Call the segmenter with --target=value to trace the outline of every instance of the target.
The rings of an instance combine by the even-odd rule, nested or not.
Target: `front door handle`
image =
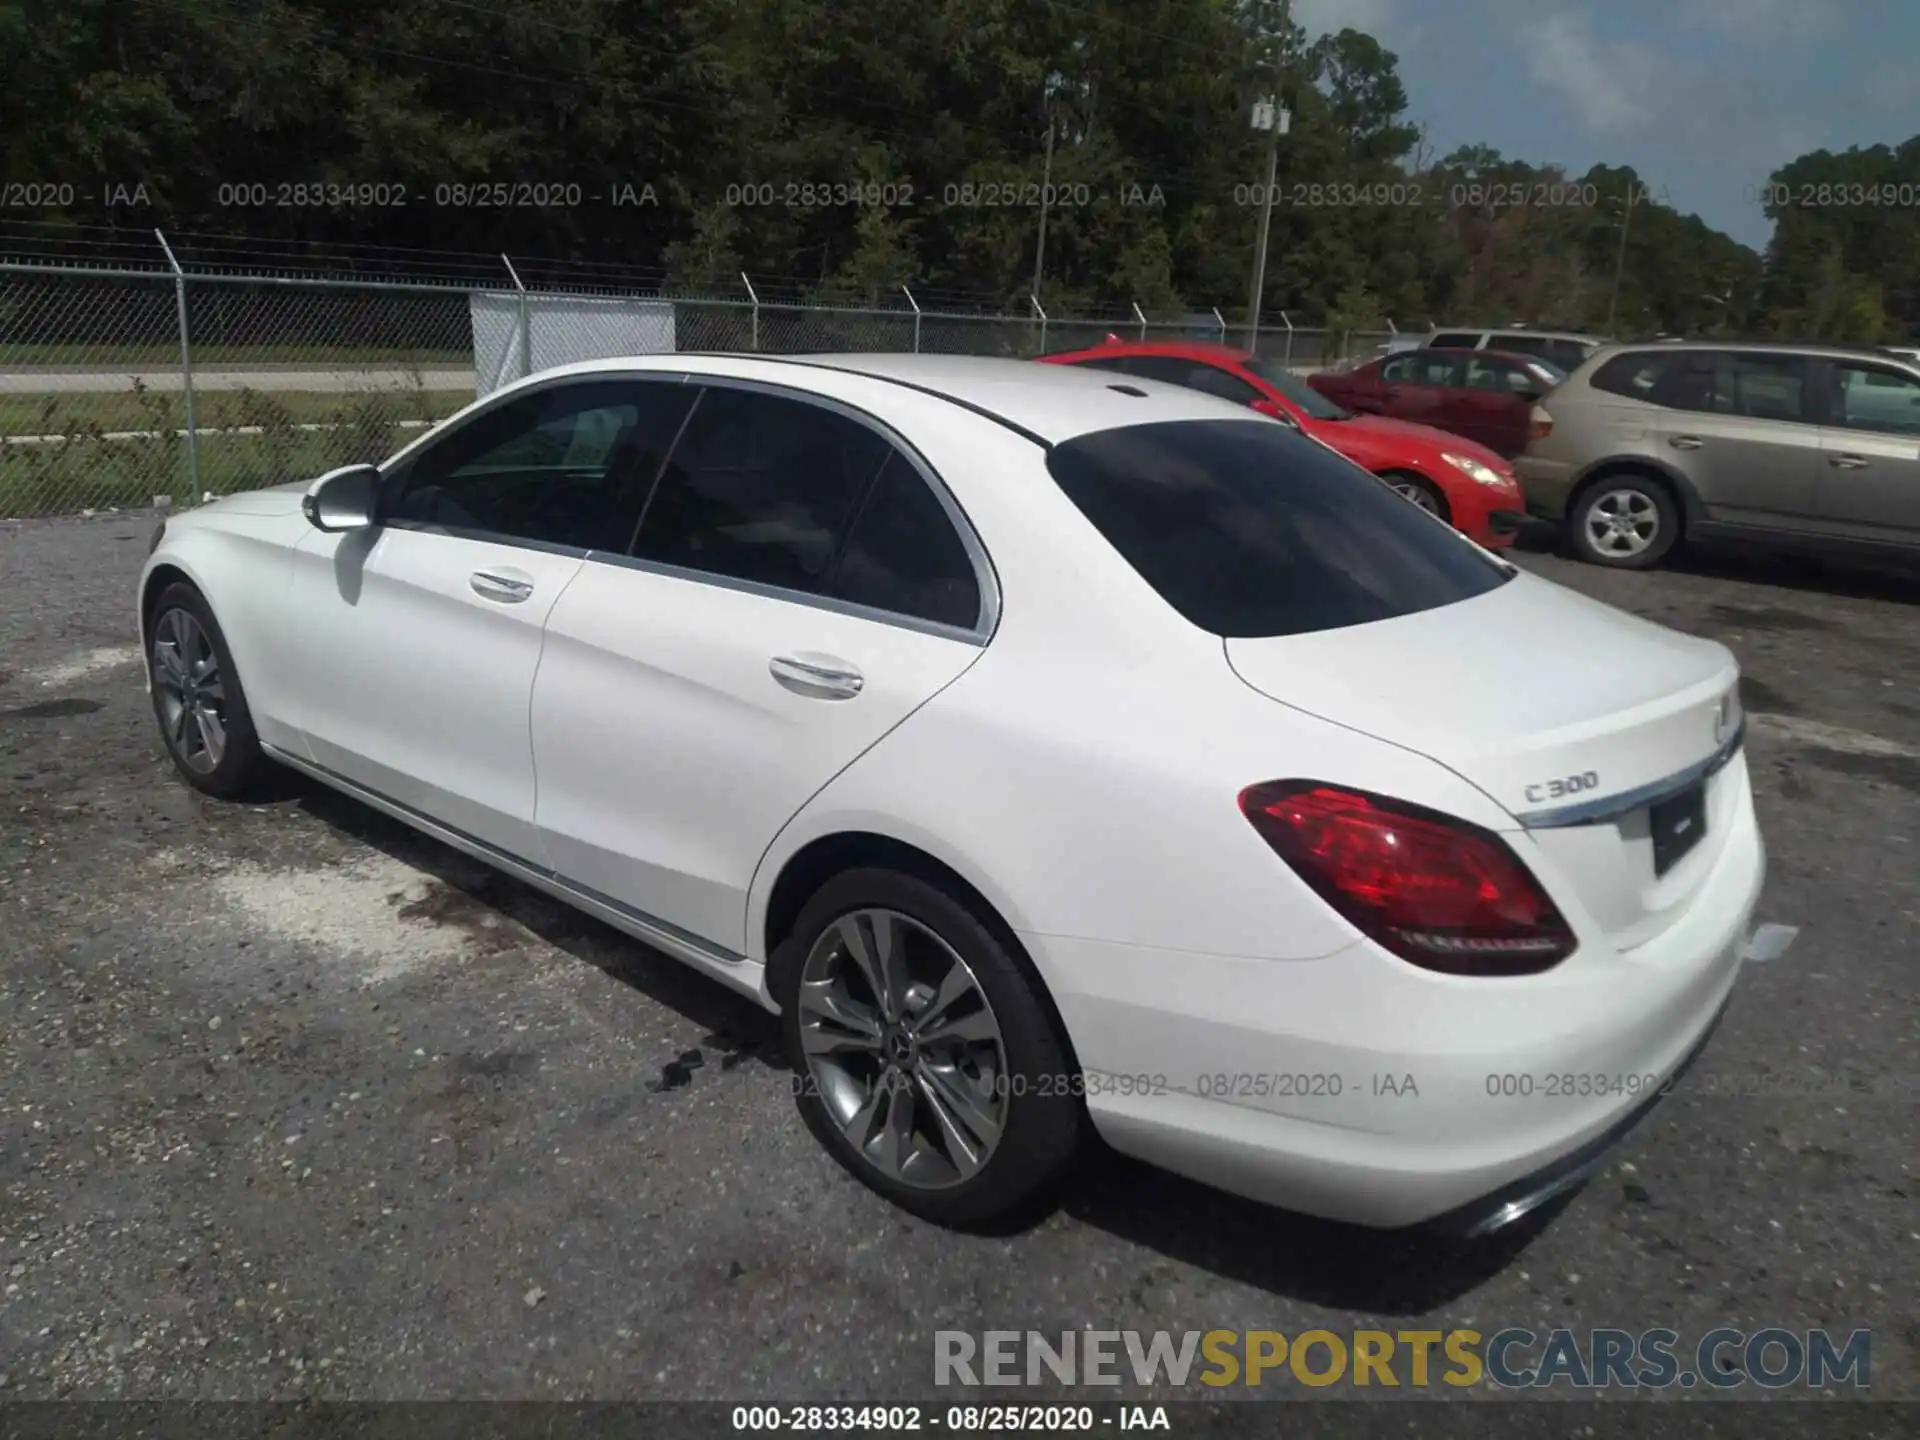
[[[484,598],[503,603],[520,603],[531,597],[534,587],[532,581],[488,571],[476,571],[470,577],[469,583],[473,591]]]
[[[1670,438],[1669,443],[1673,448],[1684,450],[1693,450],[1701,448],[1704,443],[1701,438],[1691,435],[1677,435]]]
[[[1855,454],[1845,453],[1831,455],[1827,458],[1829,465],[1835,468],[1848,470],[1864,468],[1870,463],[1865,457]]]
[[[773,658],[769,665],[770,672],[776,680],[788,687],[817,698],[851,698],[860,694],[864,686],[864,678],[859,670],[846,662],[827,656],[786,655]]]

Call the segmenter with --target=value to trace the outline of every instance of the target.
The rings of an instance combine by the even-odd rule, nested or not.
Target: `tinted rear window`
[[[1588,385],[1603,392],[1635,399],[1653,401],[1682,355],[1673,351],[1638,351],[1617,355],[1604,362],[1587,380]]]
[[[1226,637],[1267,637],[1334,629],[1427,610],[1476,596],[1503,584],[1512,571],[1354,465],[1292,430],[1261,421],[1171,421],[1091,433],[1052,448],[1047,464],[1058,484],[1105,538],[1176,611],[1201,629]]]

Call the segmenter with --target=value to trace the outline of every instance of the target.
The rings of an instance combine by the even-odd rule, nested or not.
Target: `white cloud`
[[[1710,31],[1732,42],[1751,46],[1770,45],[1805,38],[1822,27],[1828,17],[1823,6],[1810,0],[1685,0],[1681,15],[1684,22]]]
[[[1594,34],[1584,21],[1562,11],[1524,21],[1517,34],[1533,79],[1544,89],[1564,102],[1582,129],[1598,137],[1621,137],[1643,131],[1658,123],[1665,104],[1684,92],[1671,57],[1661,49],[1631,40],[1604,39]]]

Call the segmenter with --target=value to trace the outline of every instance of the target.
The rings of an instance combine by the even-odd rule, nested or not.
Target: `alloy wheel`
[[[155,628],[151,660],[161,719],[168,743],[188,768],[196,774],[209,774],[219,766],[227,748],[225,682],[211,640],[197,619],[185,609],[173,608],[162,614]]]
[[[972,970],[946,942],[923,923],[895,910],[859,909],[840,916],[817,938],[802,967],[797,1004],[799,1031],[811,1082],[831,1119],[851,1146],[884,1177],[920,1189],[944,1189],[970,1180],[988,1162],[1004,1135],[1009,1101],[1004,1039],[992,1006]]]
[[[1424,486],[1411,482],[1393,482],[1393,489],[1404,498],[1431,514],[1438,514],[1438,504],[1432,493]]]
[[[1585,526],[1588,543],[1598,555],[1625,557],[1641,554],[1653,544],[1659,533],[1660,517],[1656,502],[1642,490],[1623,489],[1608,492],[1597,499],[1587,512]]]

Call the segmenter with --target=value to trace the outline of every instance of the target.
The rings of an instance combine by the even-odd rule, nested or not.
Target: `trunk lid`
[[[1664,628],[1523,572],[1497,589],[1459,603],[1374,623],[1295,636],[1225,641],[1228,661],[1247,685],[1282,703],[1426,755],[1456,771],[1507,810],[1547,862],[1539,878],[1558,894],[1564,889],[1617,946],[1628,947],[1649,939],[1685,910],[1685,902],[1708,875],[1733,823],[1745,767],[1730,763],[1700,776],[1736,743],[1738,665],[1726,647]],[[1655,807],[1653,799],[1691,776],[1704,784],[1704,815],[1689,818],[1680,804]],[[1678,828],[1691,845],[1677,859],[1656,858],[1655,829]]]

